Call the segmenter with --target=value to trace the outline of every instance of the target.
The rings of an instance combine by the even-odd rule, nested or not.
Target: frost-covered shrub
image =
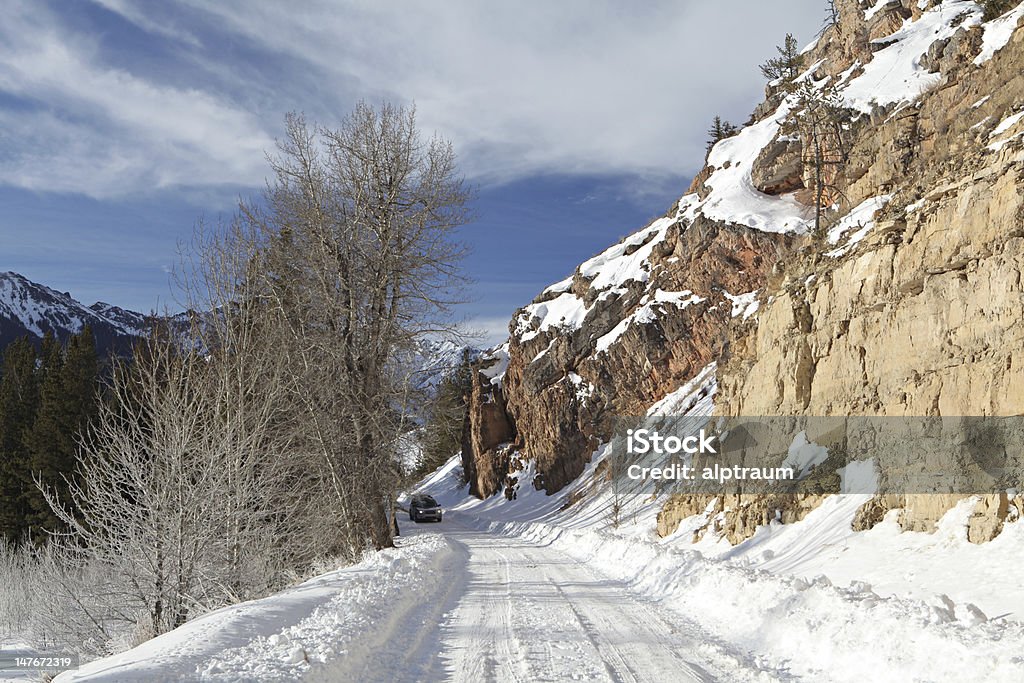
[[[57,540],[38,549],[30,544],[14,545],[0,541],[0,639],[28,644],[34,647],[74,651],[89,659],[129,648],[144,639],[134,635],[137,623],[144,620],[127,605],[112,604],[106,599],[117,580],[110,570],[95,563],[68,561],[80,557],[79,553],[69,552]]]
[[[6,542],[0,542],[0,637],[15,640],[22,640],[29,630],[31,617],[34,610],[34,600],[38,589],[36,568],[37,562],[26,549],[16,547]]]

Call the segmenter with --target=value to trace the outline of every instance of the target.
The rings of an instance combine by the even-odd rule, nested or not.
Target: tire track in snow
[[[467,558],[464,546],[448,541],[451,550],[439,557],[437,562],[423,571],[430,574],[447,577],[445,582],[431,582],[435,590],[427,592],[411,591],[395,602],[386,619],[367,630],[342,657],[311,669],[303,679],[312,682],[355,681],[440,680],[445,674],[436,646],[440,638],[440,626],[446,613],[452,611],[465,591]]]
[[[579,623],[583,632],[593,645],[600,656],[603,664],[611,679],[616,683],[636,683],[641,679],[637,678],[636,673],[623,658],[616,648],[607,642],[602,642],[599,638],[599,633],[592,623],[584,616],[568,597],[562,587],[555,583],[549,576],[548,581],[556,591],[565,601]],[[615,659],[615,664],[612,663],[608,655]],[[624,672],[629,678],[622,677]]]
[[[511,560],[499,551],[495,551],[490,558],[471,562],[470,579],[462,600],[443,630],[455,646],[448,648],[453,660],[452,680],[469,682],[488,681],[513,681],[525,683],[532,680],[526,660],[521,654],[522,646],[514,630],[512,622]],[[472,547],[461,540],[472,557]]]
[[[653,681],[719,681],[701,665],[685,657],[681,651],[691,639],[678,638],[663,619],[653,619],[648,607],[639,603],[621,582],[608,579],[552,548],[522,539],[495,535],[467,529],[453,529],[449,537],[467,545],[472,573],[492,581],[471,581],[449,634],[472,634],[473,645],[469,648],[456,637],[445,644],[464,662],[455,681],[487,680],[499,670],[484,671],[464,658],[477,657],[489,648],[483,641],[491,639],[504,640],[504,628],[481,628],[481,618],[458,624],[478,605],[503,612],[501,620],[515,633],[513,651],[503,651],[499,641],[489,647],[506,662],[521,663],[532,681],[590,680],[629,683]],[[482,589],[489,594],[483,601],[475,592]],[[500,586],[493,581],[500,577]]]

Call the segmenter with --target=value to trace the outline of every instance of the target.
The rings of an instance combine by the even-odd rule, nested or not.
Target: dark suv
[[[430,521],[440,522],[442,519],[442,510],[438,504],[431,496],[424,494],[417,494],[411,497],[409,508],[410,520],[415,522]]]

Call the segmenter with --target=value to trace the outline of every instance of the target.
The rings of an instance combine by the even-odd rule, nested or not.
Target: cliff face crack
[[[798,345],[795,374],[795,399],[805,411],[810,404],[813,384],[817,363],[809,344],[804,340]]]

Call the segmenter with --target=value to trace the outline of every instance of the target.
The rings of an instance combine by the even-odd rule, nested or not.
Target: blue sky
[[[582,261],[664,212],[683,191],[703,160],[704,131],[715,113],[741,123],[762,95],[763,83],[757,68],[788,30],[806,44],[822,23],[823,0],[705,0],[629,3],[596,0],[502,3],[471,0],[366,2],[203,0],[5,0],[0,32],[0,270],[13,270],[88,302],[101,300],[142,311],[177,305],[168,279],[180,243],[189,239],[196,219],[230,216],[237,198],[257,195],[267,173],[264,151],[272,147],[288,110],[332,126],[360,99],[415,102],[420,126],[452,140],[467,178],[477,188],[476,221],[461,231],[472,252],[464,266],[475,282],[460,314],[493,333],[505,326],[512,312]]]

